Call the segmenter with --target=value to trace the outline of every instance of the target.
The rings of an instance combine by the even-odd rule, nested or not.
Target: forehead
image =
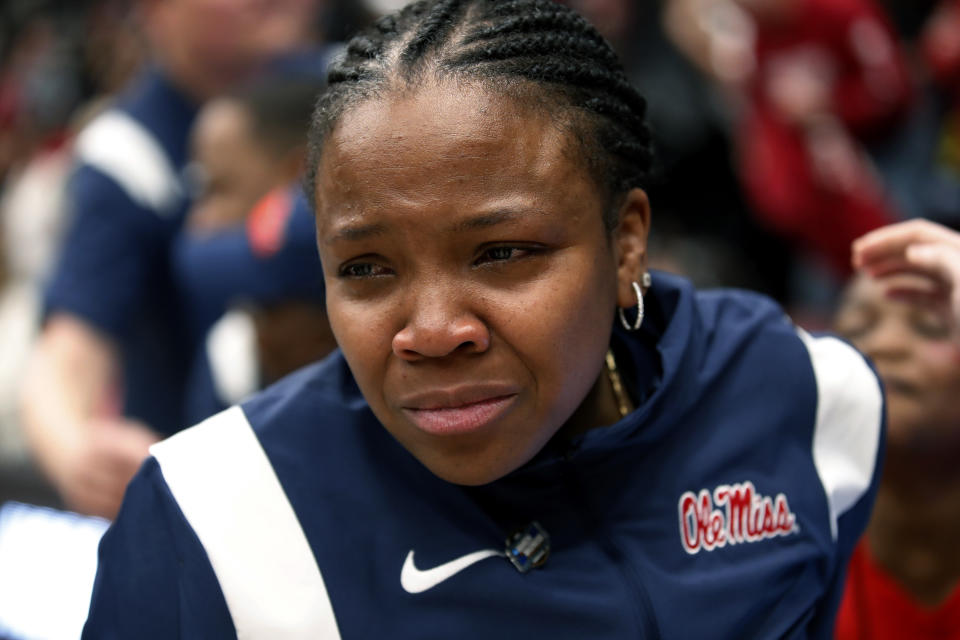
[[[925,310],[922,305],[891,296],[886,293],[892,288],[903,288],[924,290],[927,284],[924,278],[914,275],[908,274],[893,276],[880,280],[863,273],[858,273],[850,282],[845,290],[841,299],[841,308],[858,307],[870,307],[879,313],[906,312],[913,310]]]
[[[837,319],[848,317],[844,314],[854,314],[860,312],[869,312],[872,317],[899,316],[907,316],[911,310],[910,305],[900,300],[889,298],[886,294],[885,286],[877,280],[862,273],[858,273],[848,284],[841,297],[837,310]]]
[[[510,97],[499,96],[473,84],[447,83],[430,83],[414,91],[394,93],[362,102],[346,112],[327,140],[318,168],[316,200],[318,212],[329,214],[333,206],[349,201],[363,207],[363,202],[401,196],[413,201],[455,205],[454,200],[489,196],[495,192],[525,191],[527,196],[548,197],[575,187],[582,189],[587,176],[583,163],[574,158],[572,140],[567,128],[541,110],[530,108]]]
[[[849,282],[843,292],[841,299],[841,306],[849,306],[850,304],[867,302],[878,301],[882,298],[882,291],[875,280],[862,273],[857,273]]]
[[[876,327],[880,321],[891,321],[904,325],[899,328],[907,338],[920,335],[915,327],[917,323],[929,324],[935,326],[946,322],[941,312],[934,306],[918,300],[914,301],[891,296],[887,293],[891,287],[909,290],[924,290],[925,281],[921,278],[910,274],[899,276],[893,276],[882,281],[861,273],[856,275],[844,292],[837,310],[836,318],[839,325],[843,325],[845,320],[866,317],[874,319],[869,326]],[[863,336],[858,336],[855,342]]]

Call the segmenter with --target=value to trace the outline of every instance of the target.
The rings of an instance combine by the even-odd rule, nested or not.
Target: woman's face
[[[960,347],[950,339],[950,325],[942,315],[927,307],[890,298],[884,295],[884,285],[871,278],[859,275],[847,290],[837,317],[837,331],[872,359],[883,382],[887,396],[890,450],[927,452],[944,450],[960,441]]]
[[[626,202],[621,230],[612,240],[602,226],[602,196],[575,155],[566,133],[552,120],[470,86],[428,85],[411,93],[370,100],[346,112],[326,142],[317,177],[317,236],[326,279],[328,316],[337,339],[368,404],[387,430],[431,471],[450,482],[473,485],[494,481],[525,463],[557,432],[595,385],[602,368],[618,297],[629,295],[629,279],[639,279],[649,217],[645,198],[638,189]]]

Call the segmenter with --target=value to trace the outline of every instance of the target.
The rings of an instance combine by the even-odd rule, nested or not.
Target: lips
[[[426,393],[405,400],[402,404],[402,410],[415,426],[426,433],[439,436],[461,435],[481,430],[506,414],[513,406],[517,398],[517,392],[511,388],[499,387],[475,387]]]
[[[918,387],[914,384],[903,378],[898,376],[886,375],[881,374],[881,379],[884,385],[885,390],[889,394],[895,393],[910,396],[916,395],[919,391]]]

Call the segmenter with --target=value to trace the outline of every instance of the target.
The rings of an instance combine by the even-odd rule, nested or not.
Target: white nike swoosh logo
[[[425,571],[418,570],[414,563],[414,550],[409,552],[402,568],[400,579],[403,589],[411,594],[421,593],[437,585],[470,566],[484,559],[495,556],[505,557],[505,552],[491,549],[487,549],[474,552]]]

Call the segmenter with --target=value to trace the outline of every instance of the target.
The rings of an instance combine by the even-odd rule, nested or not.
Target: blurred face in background
[[[931,456],[953,455],[960,446],[960,347],[951,337],[949,321],[941,314],[926,306],[890,298],[884,294],[886,286],[866,276],[857,276],[846,292],[835,323],[839,334],[847,338],[873,361],[882,380],[887,396],[888,418],[888,447],[891,453],[919,453]]]
[[[312,37],[319,4],[319,0],[144,0],[145,27],[156,55],[170,75],[195,97],[204,98],[214,96],[248,76],[270,58],[306,45]]]
[[[296,178],[296,166],[291,167],[289,158],[280,157],[254,136],[251,116],[244,106],[236,100],[218,99],[206,104],[197,120],[193,135],[194,159],[199,175],[200,189],[189,219],[190,229],[208,231],[226,227],[242,222],[258,200],[275,187],[289,183]]]

